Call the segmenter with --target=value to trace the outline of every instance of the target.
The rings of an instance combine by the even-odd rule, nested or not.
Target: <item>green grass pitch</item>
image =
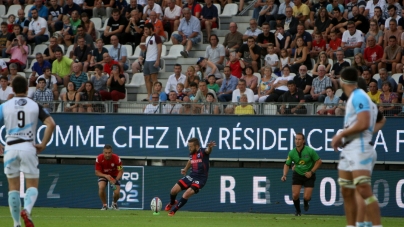
[[[185,226],[200,227],[231,227],[260,226],[283,227],[297,226],[320,227],[345,227],[345,216],[314,215],[304,215],[300,217],[296,217],[291,214],[272,214],[250,213],[192,212],[180,211],[173,217],[169,217],[165,211],[161,211],[159,216],[152,215],[152,211],[128,210],[121,210],[117,211],[113,210],[102,211],[97,209],[52,208],[34,208],[32,217],[34,221],[35,226],[42,227],[52,227],[56,226],[71,227],[90,227],[113,226],[141,226],[152,227],[156,226],[169,227],[180,227]],[[12,227],[13,223],[9,211],[9,207],[0,207],[0,227]],[[404,218],[383,218],[383,227],[395,227],[404,226]]]

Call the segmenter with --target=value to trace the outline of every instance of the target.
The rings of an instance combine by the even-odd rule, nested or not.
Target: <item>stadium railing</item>
[[[69,102],[58,101],[56,102],[39,102],[52,113],[89,113],[98,114],[102,113],[135,114],[177,114],[179,113],[189,115],[292,115],[301,116],[310,115],[308,116],[318,115],[318,110],[322,109],[325,104],[321,103],[283,103],[279,102],[275,103],[234,103],[212,102],[201,103],[169,102],[150,102],[120,101],[116,102],[110,101],[103,101],[93,102],[89,101]],[[399,103],[395,104],[378,104],[379,110],[382,106],[384,116],[391,117],[404,117],[404,104]],[[296,106],[300,106],[299,111],[296,113],[289,111]],[[286,109],[286,114],[280,114],[279,109],[282,107]],[[344,109],[344,104],[337,104],[338,108]],[[77,105],[73,110],[69,108],[77,103]],[[328,104],[326,106],[333,106]]]

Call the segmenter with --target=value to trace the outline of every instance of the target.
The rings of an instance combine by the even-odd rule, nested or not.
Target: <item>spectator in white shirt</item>
[[[175,64],[174,69],[174,74],[170,75],[167,81],[165,88],[165,92],[168,96],[171,90],[172,91],[176,91],[177,84],[180,83],[184,84],[186,80],[186,76],[185,75],[181,73],[182,69],[182,66],[179,64]]]
[[[209,36],[209,42],[211,44],[206,47],[205,58],[214,63],[219,70],[223,70],[224,68],[224,58],[226,53],[225,50],[224,46],[221,44],[219,44],[219,39],[217,35],[216,34],[213,34]]]
[[[378,6],[382,9],[384,9],[385,1],[379,0],[369,0],[365,8],[364,16],[370,18],[372,18],[374,15],[375,7]]]
[[[47,21],[43,18],[39,17],[37,9],[32,9],[31,12],[32,16],[32,20],[29,25],[28,38],[28,42],[33,43],[34,41],[36,45],[40,44],[49,40],[49,34]]]
[[[243,38],[245,44],[249,36],[253,36],[255,39],[259,36],[258,35],[262,33],[262,30],[261,30],[257,28],[258,24],[257,20],[255,19],[250,19],[250,28],[244,33]]]
[[[389,29],[389,24],[390,20],[395,19],[397,22],[398,24],[400,17],[401,19],[401,17],[397,15],[397,10],[396,6],[392,5],[389,5],[387,9],[388,10],[388,14],[390,17],[385,20],[385,29]]]
[[[5,101],[11,99],[14,95],[12,88],[8,86],[8,77],[6,76],[2,76],[0,79],[0,87],[1,85],[0,92],[0,99],[1,101]]]
[[[181,7],[175,4],[176,2],[176,0],[169,0],[168,5],[165,9],[163,20],[164,31],[167,31],[170,38],[172,32],[177,31],[180,23],[180,19],[182,11]]]
[[[361,49],[364,39],[363,33],[360,30],[356,29],[355,22],[349,20],[347,26],[348,30],[347,30],[343,33],[341,46],[344,51],[344,56],[347,57],[351,57],[356,55],[357,54],[362,52]]]

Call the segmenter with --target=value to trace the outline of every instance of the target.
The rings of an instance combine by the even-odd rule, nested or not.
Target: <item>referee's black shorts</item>
[[[315,183],[316,178],[316,174],[315,173],[309,178],[308,178],[304,175],[300,175],[295,171],[293,172],[292,185],[301,185],[305,187],[308,187],[313,188]]]

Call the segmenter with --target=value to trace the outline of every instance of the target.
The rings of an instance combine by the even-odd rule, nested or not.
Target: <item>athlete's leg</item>
[[[357,190],[364,200],[365,202],[366,208],[366,212],[368,216],[372,222],[373,226],[381,226],[380,208],[376,197],[373,195],[371,185],[370,186],[371,178],[370,179],[371,172],[368,170],[356,170],[352,172],[355,186],[356,185]]]
[[[353,184],[352,172],[341,170],[338,171],[339,177],[339,183],[341,187],[341,191],[344,201],[344,206],[347,223],[347,226],[355,226],[357,211],[355,197],[355,188]]]
[[[313,191],[313,187],[304,187],[304,207],[305,211],[308,211],[309,207],[309,202],[311,199],[311,198]]]
[[[8,197],[8,201],[11,215],[13,219],[14,223],[14,227],[19,226],[21,225],[20,218],[20,209],[21,205],[20,198],[20,181],[19,172],[17,177],[9,178],[8,179],[9,190]]]
[[[181,190],[182,192],[182,190],[179,184],[177,182],[173,187],[170,192],[170,203],[171,205],[175,204],[175,200],[177,195]]]
[[[26,186],[27,188],[24,199],[24,209],[27,210],[30,215],[32,210],[38,196],[38,190],[39,178],[29,178],[31,177],[27,174],[25,174]]]
[[[113,203],[117,203],[118,199],[119,201],[120,193],[120,186],[118,185],[116,185],[116,188],[113,193]]]
[[[292,196],[294,205],[297,213],[300,214],[301,212],[300,205],[300,201],[299,196],[300,198],[300,193],[302,186],[303,185],[292,185]]]
[[[357,190],[355,192],[355,198],[357,206],[357,212],[356,223],[356,227],[364,227],[365,225],[364,220],[365,222],[366,206],[364,200]]]
[[[99,181],[98,183],[99,189],[98,193],[103,205],[106,206],[107,204],[106,194],[105,190],[107,183],[106,181]]]
[[[182,197],[178,202],[178,204],[171,210],[174,212],[178,211],[178,210],[186,204],[188,200],[192,195],[196,194],[195,190],[199,191],[200,190],[196,188],[191,186],[191,187],[187,189],[184,193]]]

